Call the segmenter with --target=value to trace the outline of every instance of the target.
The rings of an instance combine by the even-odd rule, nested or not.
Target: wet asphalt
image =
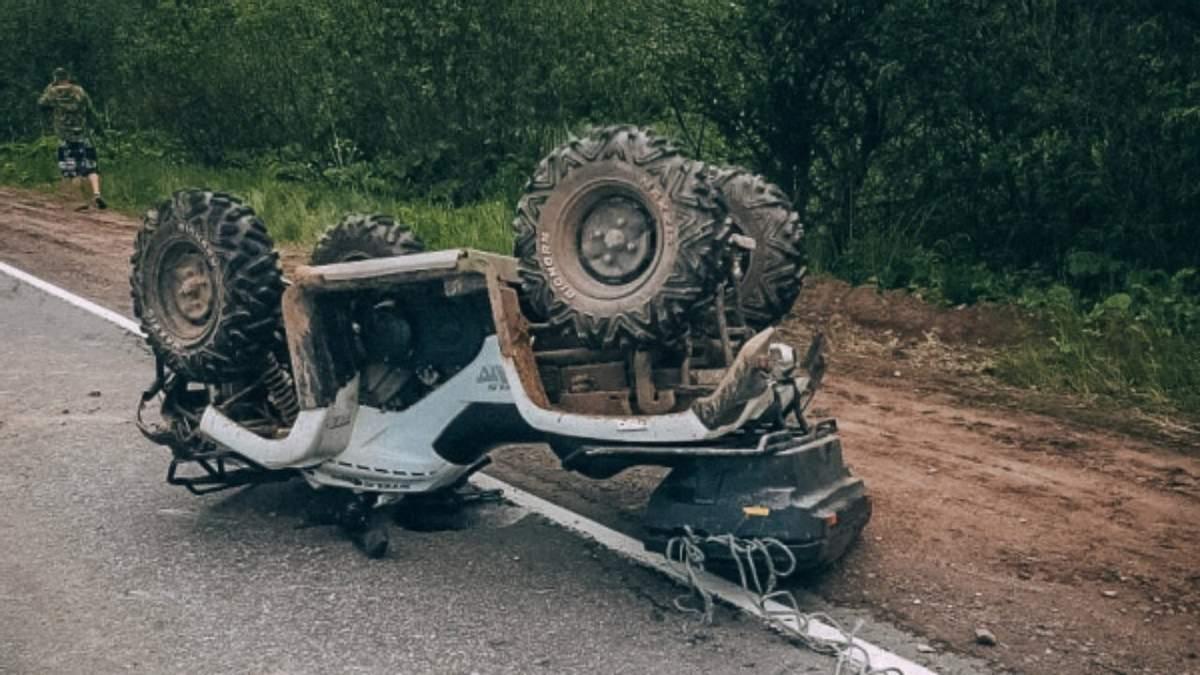
[[[365,672],[414,673],[829,673],[834,661],[793,646],[752,620],[721,610],[713,626],[703,626],[671,605],[681,588],[529,513],[503,503],[480,508],[455,529],[429,532],[392,530],[393,548],[383,560],[368,560],[333,526],[307,526],[303,513],[311,492],[300,480],[198,498],[163,482],[170,454],[142,438],[132,420],[138,395],[153,375],[152,360],[139,337],[0,274],[0,673],[218,672],[293,673]]]

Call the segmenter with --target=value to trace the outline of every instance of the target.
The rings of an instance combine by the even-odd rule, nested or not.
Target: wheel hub
[[[212,270],[202,251],[189,242],[180,242],[168,249],[163,257],[158,276],[159,294],[165,317],[178,336],[185,340],[195,340],[203,335],[210,322],[214,307],[214,284]]]
[[[585,217],[578,241],[579,258],[588,274],[598,280],[611,285],[627,283],[641,275],[652,263],[655,252],[654,221],[639,203],[624,197],[609,197],[596,204]]]
[[[198,325],[203,324],[211,312],[212,302],[212,286],[203,261],[190,256],[186,261],[182,261],[176,271],[173,298],[180,313],[190,322]]]

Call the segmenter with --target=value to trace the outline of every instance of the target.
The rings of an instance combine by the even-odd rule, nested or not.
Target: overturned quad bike
[[[301,476],[322,495],[340,495],[337,519],[373,557],[387,550],[390,504],[455,504],[479,495],[466,481],[500,444],[544,442],[568,469],[602,480],[638,464],[671,468],[645,506],[643,540],[649,549],[662,551],[670,538],[685,532],[779,539],[804,567],[818,567],[838,558],[866,524],[871,508],[862,483],[845,467],[835,422],[809,422],[804,413],[824,373],[820,337],[802,354],[780,341],[773,325],[792,307],[803,275],[800,222],[780,190],[744,170],[713,168],[687,159],[653,133],[631,127],[609,127],[563,145],[541,162],[520,201],[515,220],[515,258],[464,249],[428,251],[407,227],[386,216],[351,215],[327,231],[305,265],[285,281],[265,226],[251,209],[229,195],[202,190],[182,190],[146,214],[132,260],[133,306],[156,356],[157,372],[138,409],[139,429],[173,452],[167,481],[198,493]],[[158,419],[144,413],[152,401],[160,402]],[[717,560],[730,553],[716,547],[706,553]]]

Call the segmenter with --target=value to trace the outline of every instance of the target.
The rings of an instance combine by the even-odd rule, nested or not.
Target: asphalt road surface
[[[472,518],[472,528],[438,532],[393,532],[393,550],[385,560],[369,561],[332,527],[302,527],[306,486],[297,481],[201,498],[163,483],[168,451],[143,440],[131,420],[137,396],[152,374],[152,360],[137,336],[0,274],[0,651],[0,673],[169,672],[415,672],[460,673],[684,672],[829,673],[833,661],[790,645],[755,622],[725,611],[707,628],[670,606],[680,588],[514,506],[494,505]]]

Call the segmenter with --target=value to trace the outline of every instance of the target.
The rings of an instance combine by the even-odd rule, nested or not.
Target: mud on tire
[[[280,300],[284,285],[276,251],[264,225],[251,208],[229,194],[197,189],[180,191],[145,215],[135,241],[130,280],[134,311],[152,349],[165,360],[167,367],[194,381],[216,383],[259,372],[264,362],[281,344],[282,329]]]
[[[426,246],[405,224],[398,222],[390,216],[381,214],[350,214],[326,230],[312,252],[311,264],[318,265],[396,256],[423,252]]]
[[[734,277],[747,323],[755,329],[762,329],[777,322],[789,312],[799,294],[805,270],[805,256],[802,244],[803,228],[798,214],[783,191],[760,176],[739,168],[727,168],[716,172],[713,182],[735,232],[754,238],[756,245],[755,249],[738,256]]]
[[[579,337],[597,348],[626,343],[671,343],[688,331],[690,310],[711,294],[720,272],[714,255],[722,244],[722,219],[702,164],[684,159],[668,142],[643,129],[629,126],[606,127],[562,145],[542,160],[521,197],[513,225],[525,299],[532,311],[552,324],[571,327]]]

